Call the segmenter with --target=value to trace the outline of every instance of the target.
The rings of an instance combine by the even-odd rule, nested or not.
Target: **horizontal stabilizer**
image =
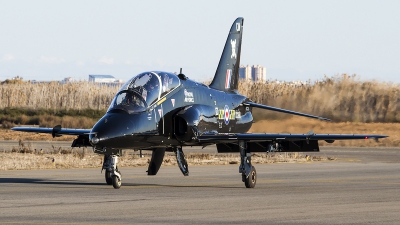
[[[289,114],[301,116],[305,117],[318,119],[327,121],[331,121],[330,119],[318,116],[307,114],[299,112],[289,110],[275,107],[259,104],[252,102],[245,102],[247,103],[243,103],[243,105],[258,108],[270,110]]]

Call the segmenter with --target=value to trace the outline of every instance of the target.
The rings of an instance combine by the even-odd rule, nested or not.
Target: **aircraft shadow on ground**
[[[26,183],[47,184],[51,184],[70,185],[104,185],[104,183],[95,183],[81,182],[73,180],[47,180],[43,179],[27,178],[0,178],[0,183],[22,183],[20,184]]]
[[[237,186],[228,185],[224,184],[206,184],[202,185],[197,183],[198,184],[191,184],[193,185],[189,184],[191,183],[178,185],[174,184],[164,184],[144,183],[125,183],[124,182],[123,187],[160,187],[183,188],[225,188],[229,189],[236,188],[241,189],[243,188],[241,185]],[[239,181],[238,184],[240,184]]]
[[[94,183],[86,182],[81,182],[74,180],[50,180],[31,178],[0,178],[0,183],[21,184],[44,184],[67,185],[73,185],[96,186],[111,186],[104,183],[98,182]],[[125,187],[161,187],[184,188],[226,188],[230,189],[235,188],[244,188],[241,186],[236,186],[212,185],[214,184],[206,185],[184,185],[186,184],[180,185],[159,184],[139,183],[125,183],[122,188]]]

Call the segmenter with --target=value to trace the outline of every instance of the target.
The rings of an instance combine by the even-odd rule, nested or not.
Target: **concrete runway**
[[[157,176],[145,176],[147,168],[121,168],[123,176],[123,186],[118,191],[105,184],[104,174],[100,174],[100,169],[43,170],[23,171],[0,171],[0,224],[141,224],[145,223],[154,224],[400,224],[400,149],[392,148],[373,149],[369,148],[324,148],[320,154],[337,157],[343,155],[333,162],[291,163],[256,165],[258,177],[255,189],[246,189],[241,181],[241,176],[238,172],[238,165],[216,166],[193,166],[189,168],[190,176],[185,178],[176,167],[162,167]],[[190,151],[201,151],[196,148]]]

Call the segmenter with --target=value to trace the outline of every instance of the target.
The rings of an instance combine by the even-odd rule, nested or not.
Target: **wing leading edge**
[[[198,136],[197,138],[199,142],[216,143],[220,143],[232,141],[241,140],[253,142],[274,141],[290,141],[313,140],[324,140],[328,142],[332,142],[335,140],[340,140],[363,139],[376,139],[389,137],[385,135],[365,134],[316,134],[312,133],[302,134],[296,134],[264,133],[233,133],[231,134],[210,134]]]
[[[290,134],[268,133],[244,133],[228,134],[202,135],[197,137],[198,142],[205,145],[216,144],[218,153],[228,153],[241,152],[241,147],[239,145],[246,146],[247,152],[273,152],[319,152],[319,147],[318,140],[323,140],[329,143],[332,143],[336,140],[367,139],[376,139],[388,137],[383,135],[365,134],[315,134],[312,132],[305,134]]]
[[[91,131],[90,129],[77,129],[65,128],[61,128],[61,126],[55,126],[54,128],[26,127],[14,127],[10,130],[27,132],[42,133],[50,133],[54,136],[53,137],[57,136],[66,135],[89,135]]]
[[[88,129],[79,129],[65,128],[61,128],[61,124],[56,126],[52,128],[24,127],[14,127],[10,130],[26,132],[43,133],[51,133],[53,137],[59,137],[63,135],[74,135],[79,136],[72,142],[71,147],[78,147],[91,146],[91,144],[89,141],[89,135],[92,131]]]

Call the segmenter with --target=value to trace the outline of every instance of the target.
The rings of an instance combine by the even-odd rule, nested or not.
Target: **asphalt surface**
[[[100,169],[38,170],[22,171],[0,171],[0,224],[183,224],[400,224],[400,149],[392,148],[323,148],[320,154],[337,157],[337,161],[304,163],[287,163],[256,165],[258,179],[255,189],[246,189],[241,181],[241,176],[238,172],[238,165],[214,166],[193,166],[189,168],[190,176],[185,178],[176,166],[162,167],[156,176],[145,176],[147,168],[120,168],[123,176],[123,186],[117,190],[105,184],[104,174],[100,174]],[[201,149],[189,148],[183,151],[213,151],[212,148]]]

